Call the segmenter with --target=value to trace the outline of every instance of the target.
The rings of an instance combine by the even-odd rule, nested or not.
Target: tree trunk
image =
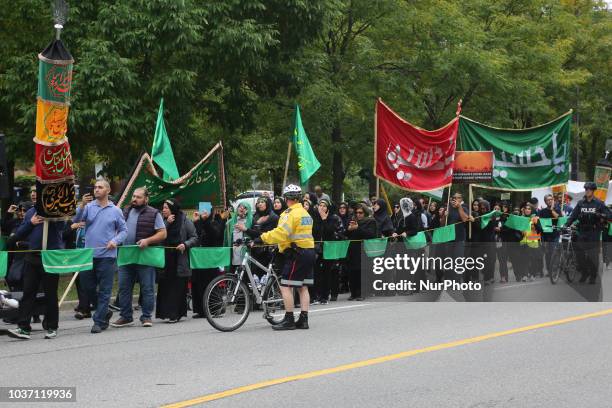
[[[332,162],[332,199],[334,203],[338,203],[341,201],[343,189],[343,182],[345,177],[345,173],[343,163],[342,138],[340,126],[338,122],[334,127],[331,134],[333,151]]]

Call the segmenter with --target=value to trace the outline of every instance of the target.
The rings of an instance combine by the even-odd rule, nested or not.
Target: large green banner
[[[493,176],[492,187],[509,190],[528,190],[558,185],[567,183],[569,177],[570,131],[571,111],[553,121],[537,127],[525,129],[500,129],[487,126],[461,116],[459,124],[459,140],[458,145],[461,150],[476,151],[492,150],[494,154]]]
[[[164,200],[174,198],[178,200],[183,208],[197,208],[199,202],[209,202],[216,206],[225,206],[224,194],[225,188],[222,160],[222,149],[220,143],[203,159],[187,173],[178,179],[170,182],[166,181],[154,174],[153,166],[150,156],[144,154],[139,163],[119,201],[119,206],[124,206],[130,203],[133,191],[139,187],[146,187],[149,192],[149,205],[156,206],[162,204]]]

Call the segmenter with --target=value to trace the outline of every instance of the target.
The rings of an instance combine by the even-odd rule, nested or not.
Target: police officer
[[[288,185],[282,193],[289,208],[281,214],[277,228],[262,234],[252,243],[278,244],[280,254],[284,255],[284,261],[281,278],[281,292],[286,312],[283,320],[278,324],[273,326],[274,330],[308,329],[308,306],[310,302],[308,287],[314,284],[313,271],[315,259],[314,242],[312,232],[313,220],[301,203],[302,192],[300,187],[295,185]],[[298,288],[300,299],[301,311],[298,321],[294,321],[293,311],[294,307],[293,288]]]
[[[574,221],[578,220],[578,239],[576,247],[577,262],[581,270],[580,271],[582,275],[580,281],[582,283],[589,279],[589,283],[594,284],[596,283],[599,259],[599,245],[600,235],[604,225],[610,216],[610,212],[603,202],[593,196],[598,186],[593,182],[587,182],[584,187],[585,189],[585,197],[579,201],[569,217],[564,227],[570,226]]]

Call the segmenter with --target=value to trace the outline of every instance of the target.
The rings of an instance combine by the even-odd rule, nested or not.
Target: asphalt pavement
[[[180,402],[177,406],[264,407],[272,406],[397,407],[417,406],[446,407],[612,407],[612,348],[608,345],[612,334],[612,317],[610,313],[547,325],[542,323],[612,309],[612,303],[540,302],[455,303],[450,295],[442,298],[448,302],[412,302],[383,299],[349,302],[344,294],[338,302],[312,307],[309,331],[274,332],[258,311],[254,312],[243,327],[232,333],[217,332],[203,319],[188,319],[173,325],[156,321],[154,327],[111,328],[102,334],[89,334],[91,321],[74,321],[70,313],[62,312],[58,339],[44,341],[41,326],[36,324],[31,341],[21,341],[0,335],[0,386],[77,386],[77,403],[53,403],[52,407],[154,407]],[[199,403],[204,397],[226,391],[227,396],[207,403]],[[238,388],[254,384],[251,390]],[[22,407],[42,405],[22,403]],[[307,373],[306,377],[290,377]]]

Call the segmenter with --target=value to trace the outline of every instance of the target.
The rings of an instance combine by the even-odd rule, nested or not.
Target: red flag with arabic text
[[[423,130],[411,124],[400,117],[379,99],[376,108],[375,153],[375,175],[380,178],[403,189],[414,191],[427,191],[441,188],[451,184],[458,129],[458,118],[454,119],[442,128],[432,131]]]

